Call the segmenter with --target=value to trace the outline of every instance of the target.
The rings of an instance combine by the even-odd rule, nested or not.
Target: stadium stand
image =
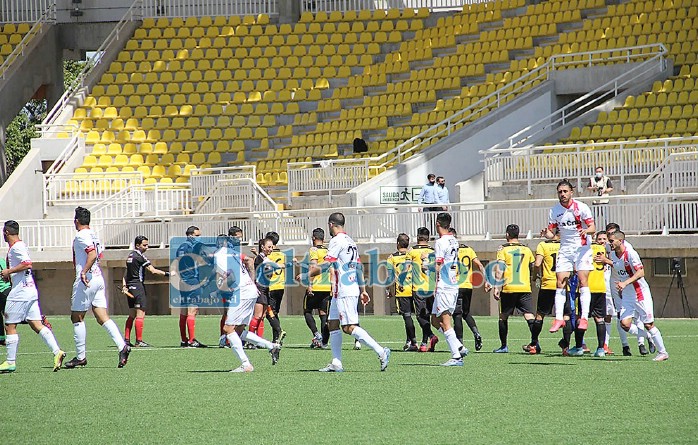
[[[5,60],[12,52],[17,45],[21,42],[24,37],[30,30],[31,24],[27,23],[20,23],[16,24],[12,23],[7,23],[0,26],[0,65],[2,65]]]

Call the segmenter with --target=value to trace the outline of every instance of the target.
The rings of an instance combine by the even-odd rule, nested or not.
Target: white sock
[[[611,330],[612,330],[610,321],[609,323],[606,323],[605,335],[604,339],[604,343],[605,345],[609,345],[611,334]]]
[[[269,341],[255,334],[245,330],[240,337],[243,340],[255,344],[255,345],[264,347],[270,351],[274,345]]]
[[[77,358],[80,360],[86,359],[86,326],[84,322],[74,323],[74,342],[75,340]]]
[[[664,344],[662,335],[658,328],[655,325],[653,328],[649,330],[649,333],[652,337],[657,348],[658,352],[663,354],[666,353],[665,345]]]
[[[102,326],[108,333],[117,347],[120,352],[125,346],[125,342],[121,334],[117,325],[113,320],[109,319]]]
[[[384,352],[384,348],[373,339],[368,332],[359,326],[355,326],[353,330],[351,335],[355,338],[371,348],[380,356],[382,356]]]
[[[627,335],[627,332],[622,328],[620,319],[616,318],[616,325],[619,336],[619,338],[623,347],[629,346]]]
[[[564,308],[565,301],[566,297],[565,290],[563,289],[556,289],[555,298],[555,316],[556,320],[563,320]]]
[[[16,356],[19,342],[19,338],[18,334],[7,334],[6,338],[7,358],[6,359],[9,363],[14,364],[16,360]]]
[[[443,331],[445,337],[450,350],[452,354],[452,358],[457,359],[461,358],[459,350],[463,347],[462,343],[458,340],[454,329],[450,328],[449,330]]]
[[[589,314],[590,309],[591,295],[589,287],[581,287],[580,290],[581,315],[581,318],[587,319]]]
[[[234,331],[226,336],[231,346],[232,351],[235,353],[243,365],[249,363],[249,359],[244,351],[242,341],[238,333]]]
[[[330,344],[332,352],[333,360],[333,364],[341,366],[342,354],[342,331],[340,330],[330,331]]]
[[[52,352],[54,355],[57,354],[60,349],[55,338],[52,331],[46,327],[43,327],[38,333],[42,339]]]
[[[638,345],[644,345],[644,339],[648,336],[643,324],[638,322],[634,322],[630,327],[631,328],[627,331],[631,334],[637,336]]]

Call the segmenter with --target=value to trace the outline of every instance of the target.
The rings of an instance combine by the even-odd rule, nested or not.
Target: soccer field
[[[376,355],[365,346],[361,351],[353,351],[353,338],[344,336],[344,374],[313,372],[330,361],[330,350],[311,350],[307,347],[311,337],[301,316],[281,319],[288,336],[278,365],[272,367],[267,351],[248,351],[256,372],[249,374],[227,373],[240,364],[230,349],[180,349],[176,317],[146,317],[144,339],[156,347],[134,350],[125,369],[117,369],[117,353],[105,331],[91,318],[87,323],[88,367],[51,373],[52,356],[40,339],[26,326],[20,326],[21,339],[16,372],[0,376],[4,405],[0,419],[0,435],[7,443],[306,443],[438,444],[453,443],[696,443],[698,439],[698,388],[695,377],[698,366],[698,321],[658,320],[671,358],[667,362],[653,363],[650,356],[640,357],[631,336],[633,357],[610,356],[603,359],[562,357],[557,346],[558,334],[542,334],[543,355],[533,356],[520,352],[529,332],[522,318],[510,319],[510,354],[491,354],[499,344],[495,317],[476,318],[485,341],[483,351],[474,353],[472,338],[466,335],[466,346],[472,350],[461,369],[437,366],[449,358],[443,339],[434,353],[401,353],[404,331],[400,317],[364,317],[360,322],[374,337],[394,350],[388,371],[381,373]],[[72,325],[67,317],[50,317],[59,343],[71,359],[74,355]],[[219,317],[198,317],[197,338],[216,346]],[[611,347],[619,353],[621,348],[614,331]],[[124,317],[116,317],[117,324],[123,329]],[[596,344],[593,329],[587,343]]]

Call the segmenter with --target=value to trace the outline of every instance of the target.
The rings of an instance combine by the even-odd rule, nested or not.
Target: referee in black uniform
[[[135,249],[129,253],[126,263],[126,273],[122,281],[123,285],[122,291],[127,297],[127,301],[129,309],[129,316],[126,322],[124,335],[126,344],[130,346],[143,347],[151,346],[143,341],[142,337],[147,301],[144,283],[145,269],[154,274],[168,277],[170,273],[155,268],[147,258],[145,254],[149,247],[148,240],[145,236],[137,236],[134,243]],[[135,345],[130,343],[130,334],[135,320],[136,340]]]

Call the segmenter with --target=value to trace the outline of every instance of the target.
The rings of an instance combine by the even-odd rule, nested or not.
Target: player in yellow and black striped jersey
[[[268,232],[265,237],[271,239],[273,243],[273,247],[272,251],[268,256],[269,260],[275,262],[279,267],[275,269],[270,279],[269,286],[269,292],[266,319],[272,327],[273,337],[272,342],[282,344],[286,334],[281,327],[279,317],[280,306],[284,295],[285,279],[286,255],[278,248],[279,236],[277,232]]]
[[[403,348],[404,351],[418,351],[419,348],[417,344],[415,327],[412,318],[412,314],[415,310],[414,305],[414,300],[412,294],[412,280],[411,271],[407,269],[410,264],[408,260],[409,237],[406,233],[400,233],[397,238],[397,251],[390,255],[387,260],[389,275],[395,280],[391,286],[393,290],[390,294],[394,295],[398,312],[402,315],[405,326],[406,338],[406,342]]]
[[[507,242],[500,247],[497,253],[497,262],[494,269],[497,283],[494,289],[493,295],[495,299],[500,301],[499,328],[499,335],[501,343],[501,347],[492,351],[496,353],[507,353],[508,319],[513,313],[516,308],[523,313],[531,332],[534,320],[531,292],[531,276],[530,269],[534,259],[533,254],[529,248],[519,242],[519,227],[513,223],[506,227],[506,236]]]
[[[590,310],[588,316],[594,318],[596,328],[598,344],[595,356],[605,356],[606,352],[605,344],[606,332],[606,295],[607,291],[606,284],[606,264],[598,262],[593,262],[594,269],[589,273],[588,282],[591,294]],[[600,231],[595,234],[595,243],[591,246],[593,258],[599,255],[606,256],[606,232]],[[575,330],[576,347],[581,347],[585,331]]]
[[[453,314],[453,325],[458,340],[462,342],[463,334],[463,320],[465,320],[474,337],[476,351],[482,350],[482,338],[480,334],[475,321],[470,312],[471,301],[473,290],[473,272],[474,266],[478,267],[482,281],[486,275],[484,267],[471,247],[461,243],[458,250],[459,274],[459,287],[457,300],[455,310]],[[450,233],[457,237],[457,233],[454,228],[450,228]]]
[[[432,306],[434,301],[435,281],[435,270],[432,269],[427,271],[423,270],[423,264],[435,264],[434,255],[434,249],[428,245],[430,234],[429,230],[425,227],[421,227],[417,229],[417,244],[410,249],[407,254],[411,272],[412,284],[412,293],[415,305],[416,317],[422,331],[423,337],[420,346],[420,352],[433,351],[438,339],[432,332],[430,319]]]
[[[305,321],[313,336],[310,347],[313,348],[326,348],[329,341],[329,328],[327,323],[331,294],[331,275],[329,269],[314,277],[306,290],[303,303]],[[315,228],[312,233],[312,239],[313,245],[308,251],[310,265],[320,265],[324,263],[327,252],[327,246],[323,245],[325,233],[322,228]],[[318,310],[320,321],[320,334],[318,330],[313,314],[314,309]]]

